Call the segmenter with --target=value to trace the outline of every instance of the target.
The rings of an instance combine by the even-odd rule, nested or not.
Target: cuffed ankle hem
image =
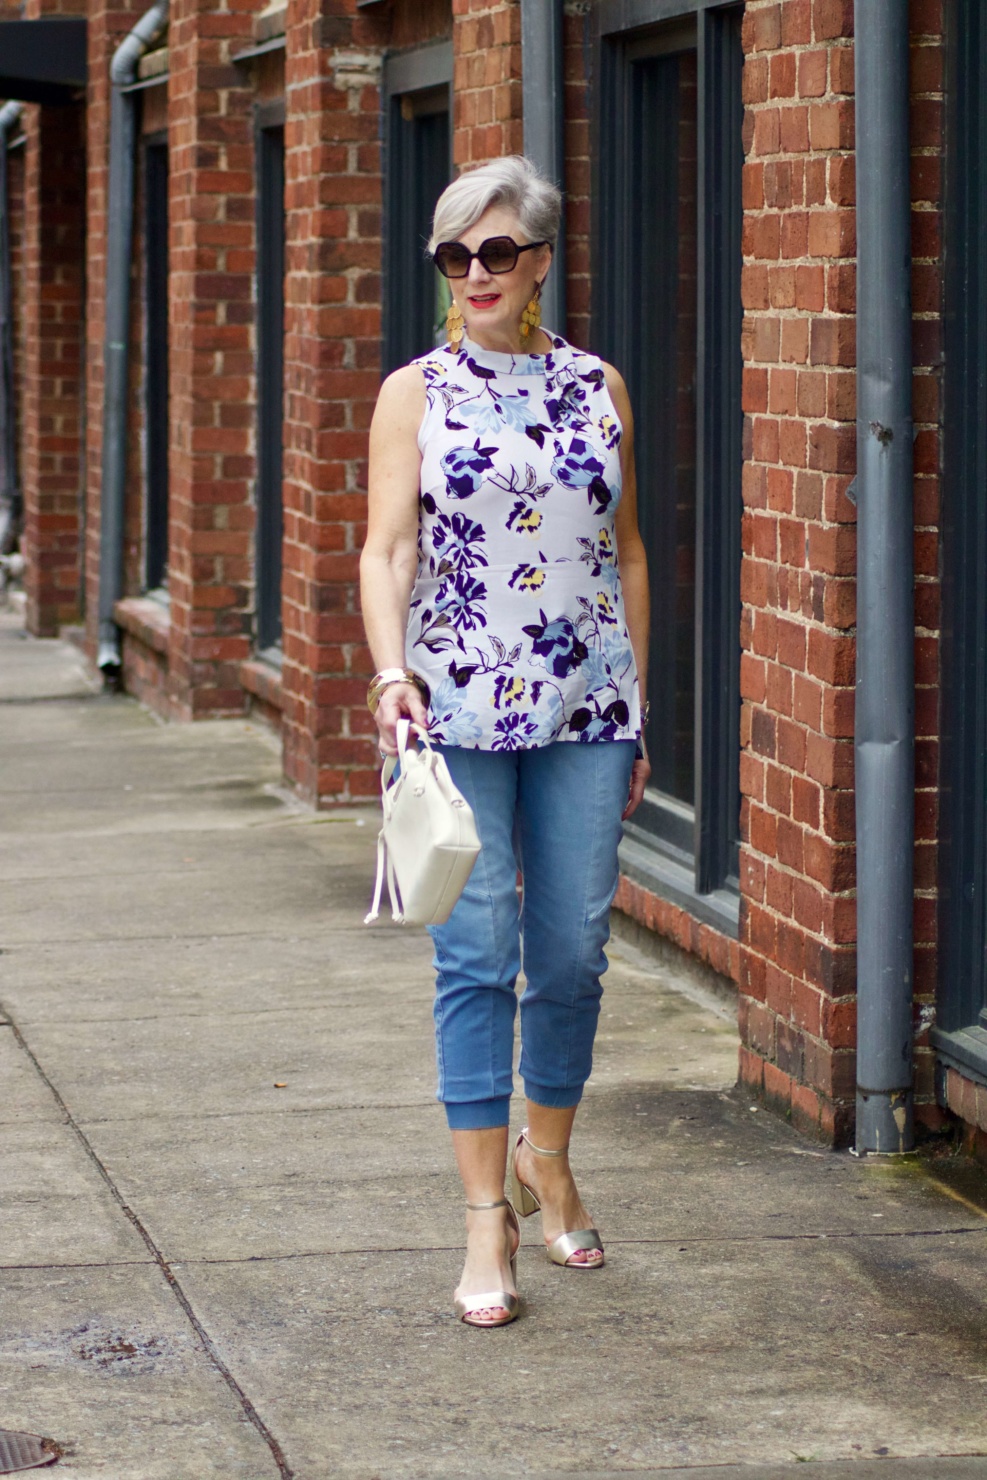
[[[451,1130],[475,1130],[508,1126],[510,1115],[510,1095],[487,1100],[468,1102],[444,1102],[448,1125]]]
[[[546,1108],[573,1108],[580,1103],[584,1087],[570,1088],[550,1088],[525,1079],[524,1089],[526,1098],[535,1103]]]

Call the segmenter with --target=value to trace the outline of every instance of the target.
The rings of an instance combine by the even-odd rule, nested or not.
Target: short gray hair
[[[499,205],[514,209],[524,234],[532,241],[548,241],[554,248],[560,225],[562,198],[560,190],[544,176],[527,157],[512,154],[487,163],[461,175],[442,191],[435,209],[432,233],[427,249],[430,255],[441,241],[457,240],[491,207]]]

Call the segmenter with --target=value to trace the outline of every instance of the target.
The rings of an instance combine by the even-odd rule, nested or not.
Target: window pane
[[[168,368],[168,150],[166,142],[146,145],[145,154],[144,250],[145,254],[145,381],[144,385],[146,429],[145,474],[145,584],[150,591],[166,585],[168,558],[168,437],[169,433]]]
[[[385,371],[390,371],[445,340],[444,322],[449,301],[448,286],[425,254],[435,202],[449,179],[450,136],[446,89],[418,94],[402,95],[391,98],[387,161],[386,286]]]
[[[629,384],[635,409],[637,459],[642,532],[649,550],[653,608],[649,689],[651,708],[648,738],[655,787],[685,804],[694,801],[695,614],[697,271],[697,74],[695,50],[636,61],[631,70],[631,162],[635,187],[629,217],[628,253],[632,303],[637,297],[640,306],[630,333]]]

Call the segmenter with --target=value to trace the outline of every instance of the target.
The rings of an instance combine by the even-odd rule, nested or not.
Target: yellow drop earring
[[[446,331],[449,344],[453,349],[458,349],[464,333],[465,323],[463,316],[454,300],[449,307],[446,318]]]
[[[540,306],[541,284],[538,283],[534,293],[523,313],[520,329],[521,340],[526,340],[533,330],[537,330],[541,323],[541,310]]]

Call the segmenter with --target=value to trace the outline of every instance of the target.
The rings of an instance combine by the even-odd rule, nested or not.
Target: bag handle
[[[396,879],[392,861],[387,850],[383,827],[378,835],[377,852],[377,870],[374,894],[371,910],[364,920],[364,925],[370,925],[378,919],[383,886],[386,881],[393,919],[395,923],[404,923],[404,917],[397,903],[398,895]],[[396,733],[398,755],[385,757],[381,775],[381,790],[385,794],[392,779],[399,760],[403,762],[408,749],[412,729],[424,744],[430,759],[436,755],[426,730],[403,717],[397,722]]]

